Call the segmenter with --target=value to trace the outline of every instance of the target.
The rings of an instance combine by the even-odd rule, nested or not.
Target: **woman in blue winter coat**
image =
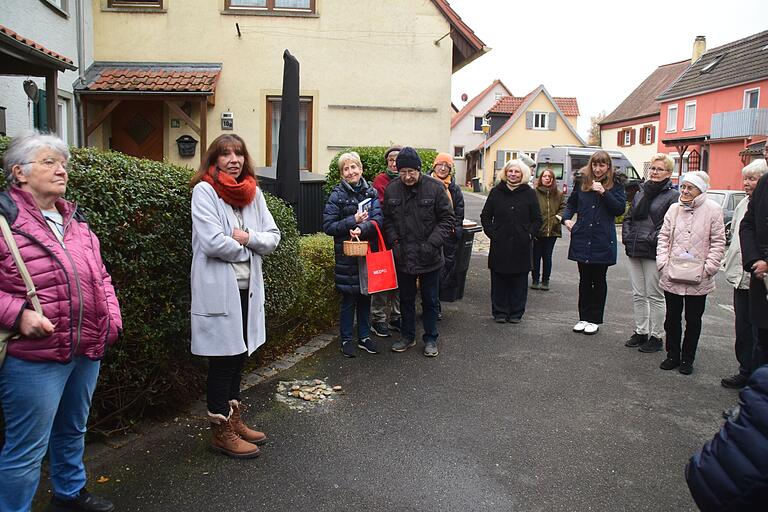
[[[602,323],[607,292],[606,270],[617,262],[617,241],[615,225],[615,217],[623,214],[626,206],[626,195],[623,185],[615,178],[610,155],[604,151],[597,151],[591,156],[587,165],[580,172],[580,183],[575,186],[568,200],[562,222],[571,233],[568,259],[578,262],[579,278],[579,322],[574,325],[573,331],[586,334],[595,334]],[[576,215],[576,221],[571,219]]]
[[[343,294],[340,312],[340,327],[341,351],[345,357],[355,357],[356,351],[353,339],[353,326],[357,315],[358,331],[357,346],[371,354],[379,354],[378,346],[370,337],[369,313],[370,309],[370,297],[365,290],[361,290],[360,281],[359,258],[343,255],[343,242],[355,234],[362,240],[372,240],[376,238],[376,229],[372,221],[382,225],[382,215],[376,190],[362,177],[363,169],[359,154],[353,152],[343,154],[339,157],[338,164],[342,179],[332,192],[324,208],[323,229],[325,233],[334,237],[335,267],[335,278],[336,288]]]

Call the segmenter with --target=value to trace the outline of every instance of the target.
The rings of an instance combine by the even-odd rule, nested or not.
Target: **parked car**
[[[542,148],[538,151],[536,160],[537,164],[536,169],[537,177],[544,169],[549,168],[553,170],[558,181],[562,187],[563,194],[568,196],[574,185],[574,180],[578,179],[578,170],[587,165],[592,154],[603,149],[596,146],[589,146],[585,147],[579,146],[554,145]],[[626,177],[625,187],[629,201],[644,180],[631,163],[620,151],[612,150],[606,150],[611,157],[616,174]]]
[[[735,190],[708,190],[707,193],[708,198],[718,203],[722,207],[725,226],[726,236],[726,243],[730,243],[732,234],[731,231],[731,223],[734,211],[739,202],[745,198],[747,194],[743,191]]]

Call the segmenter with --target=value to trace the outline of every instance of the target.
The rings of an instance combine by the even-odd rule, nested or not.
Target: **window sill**
[[[225,9],[221,11],[222,15],[260,16],[275,17],[314,18],[318,18],[320,17],[318,13],[291,11],[271,11],[251,9],[244,8],[242,9]]]
[[[162,14],[167,13],[167,9],[161,8],[137,7],[104,7],[100,9],[103,12],[120,12],[139,13]]]
[[[694,127],[690,128],[685,128],[681,130],[684,132],[689,132],[694,131],[697,129]]]
[[[665,133],[675,133],[677,132],[676,128],[675,130],[666,130]]]
[[[59,7],[53,4],[46,0],[39,0],[55,13],[65,19],[69,19],[69,15],[66,11]]]

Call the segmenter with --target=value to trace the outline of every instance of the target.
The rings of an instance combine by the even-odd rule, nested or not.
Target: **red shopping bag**
[[[387,250],[382,234],[377,223],[372,221],[378,233],[378,252],[371,252],[371,244],[369,244],[366,260],[368,284],[368,292],[369,294],[396,289],[398,288],[397,277],[392,250]]]

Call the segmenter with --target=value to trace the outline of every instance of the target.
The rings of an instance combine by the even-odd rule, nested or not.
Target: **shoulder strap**
[[[35,287],[30,275],[22,258],[5,216],[0,215],[0,229],[2,229],[3,236],[12,254],[15,263],[21,275],[27,290],[27,299],[31,301],[36,312],[41,315],[43,314],[41,305],[37,296]]]

